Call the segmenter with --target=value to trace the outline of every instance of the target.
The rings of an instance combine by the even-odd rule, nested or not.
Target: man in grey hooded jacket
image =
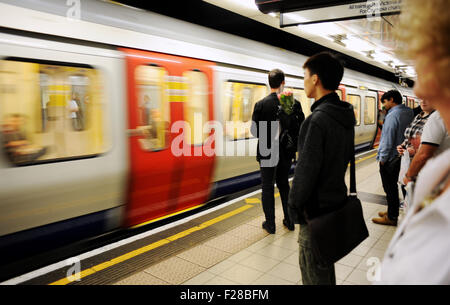
[[[352,105],[346,102],[340,101],[339,96],[335,93],[343,76],[344,68],[338,59],[330,53],[322,52],[309,58],[303,66],[305,74],[304,81],[305,92],[308,97],[316,99],[311,108],[312,113],[304,122],[300,130],[298,144],[299,157],[288,201],[289,212],[292,222],[300,224],[299,242],[300,246],[299,259],[302,276],[303,284],[325,284],[332,285],[336,284],[334,264],[330,265],[320,261],[312,252],[310,233],[307,226],[308,220],[336,210],[347,199],[347,188],[345,182],[345,173],[353,151],[355,118]]]

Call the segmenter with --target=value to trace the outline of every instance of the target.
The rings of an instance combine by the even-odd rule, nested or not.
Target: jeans
[[[383,188],[385,192],[388,205],[388,218],[393,221],[396,221],[399,215],[399,209],[400,201],[399,203],[398,182],[398,178],[400,170],[400,158],[396,158],[392,160],[386,162],[382,165],[380,162],[380,172]]]
[[[266,221],[271,226],[275,226],[275,209],[274,186],[275,181],[280,192],[284,216],[285,219],[290,220],[288,212],[288,197],[290,188],[288,178],[289,172],[292,162],[290,159],[280,158],[276,167],[260,167],[261,172],[262,190],[262,205]]]
[[[319,261],[317,257],[314,254],[312,249],[311,242],[310,234],[308,226],[300,224],[299,240],[299,264],[302,276],[303,285],[336,285],[336,281],[334,264],[327,264]]]

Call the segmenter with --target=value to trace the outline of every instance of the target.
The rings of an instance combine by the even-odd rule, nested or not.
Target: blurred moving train
[[[98,1],[81,1],[81,19],[68,18],[66,1],[1,1],[0,6],[0,121],[2,125],[0,153],[0,247],[2,253],[31,242],[52,238],[55,243],[91,236],[122,227],[134,227],[194,208],[212,199],[259,184],[259,168],[254,156],[257,141],[248,133],[254,104],[268,93],[267,71],[280,67],[286,74],[286,88],[293,91],[307,116],[310,112],[311,100],[307,98],[303,90],[302,66],[307,57],[274,47],[149,12]],[[408,105],[419,104],[411,89],[400,88],[384,80],[346,69],[338,94],[345,100],[353,104],[357,121],[355,141],[357,148],[373,146],[377,133],[377,120],[381,93],[394,88],[400,89]],[[221,135],[224,141],[216,141],[216,148],[229,153],[222,155],[195,154],[209,138]],[[223,132],[214,132],[198,128],[202,123],[214,120],[223,123]],[[180,139],[180,133],[188,147],[180,157],[171,152],[172,144]],[[184,134],[172,128],[177,121],[184,121],[193,132]]]

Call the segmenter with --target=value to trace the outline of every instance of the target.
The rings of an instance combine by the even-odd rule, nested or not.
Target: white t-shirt
[[[69,116],[68,117],[69,119],[73,118],[77,118],[77,113],[79,109],[78,106],[77,102],[75,100],[71,100],[68,105]]]
[[[431,114],[424,126],[423,131],[421,137],[421,143],[430,144],[435,146],[439,146],[439,147],[433,156],[436,156],[442,152],[450,148],[450,137],[449,137],[444,123],[438,111],[436,111]]]
[[[373,283],[380,284],[450,284],[450,188],[445,191],[433,201],[431,205],[427,206],[417,213],[417,209],[425,197],[429,195],[436,185],[446,177],[450,168],[450,150],[447,150],[438,156],[429,160],[418,176],[412,205],[393,237],[386,251],[380,270],[381,281]]]

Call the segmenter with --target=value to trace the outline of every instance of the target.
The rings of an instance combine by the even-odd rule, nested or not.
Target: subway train
[[[80,1],[81,7],[68,6],[65,1],[2,1],[0,5],[0,116],[2,144],[0,150],[0,248],[2,253],[28,244],[32,241],[51,240],[56,244],[100,234],[119,228],[132,228],[160,220],[198,207],[213,199],[257,185],[259,181],[259,167],[255,159],[257,140],[249,133],[254,103],[269,93],[267,72],[276,67],[286,73],[286,86],[301,103],[305,115],[309,115],[312,101],[303,92],[303,65],[305,56],[239,37],[153,13],[102,1]],[[357,121],[355,142],[356,148],[372,147],[379,135],[377,121],[381,94],[393,88],[400,90],[409,106],[417,106],[418,100],[411,90],[372,76],[346,69],[338,93],[342,99],[353,104]],[[214,129],[204,123],[215,121]]]

